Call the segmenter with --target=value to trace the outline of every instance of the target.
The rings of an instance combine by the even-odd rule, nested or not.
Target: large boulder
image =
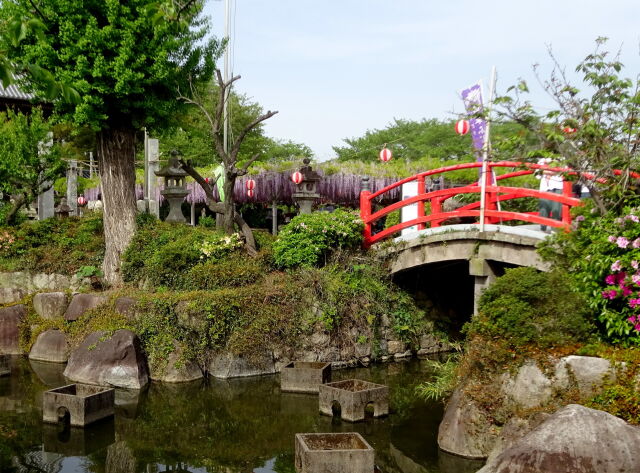
[[[18,288],[0,288],[0,304],[12,304],[19,301],[26,295],[26,291],[22,289]]]
[[[63,316],[68,306],[68,301],[67,294],[63,292],[51,292],[49,293],[39,293],[33,296],[33,303],[34,309],[39,316],[45,319],[54,319]]]
[[[104,296],[100,296],[93,294],[75,294],[64,315],[65,320],[70,321],[75,321],[87,311],[107,302],[107,298]]]
[[[214,377],[224,379],[231,378],[255,376],[269,374],[274,374],[277,370],[271,353],[266,353],[261,359],[254,362],[250,362],[243,357],[234,355],[228,352],[224,352],[214,356],[209,365],[209,374]]]
[[[475,403],[464,395],[463,388],[458,388],[453,394],[448,404],[438,431],[438,446],[445,452],[471,459],[483,459],[487,457],[493,446],[498,436],[498,432],[484,413],[477,407]]]
[[[520,367],[515,377],[505,374],[503,379],[502,390],[506,398],[518,405],[525,408],[532,408],[540,406],[548,402],[553,394],[552,381],[546,377],[533,361],[528,361]]]
[[[29,354],[29,358],[32,360],[59,363],[64,363],[68,361],[69,350],[66,333],[57,330],[48,330],[39,334]]]
[[[616,373],[609,360],[603,358],[571,355],[562,358],[556,366],[555,376],[557,385],[564,389],[569,388],[574,381],[582,398],[586,398],[593,395],[602,388],[603,383],[607,380],[614,382],[616,379]]]
[[[129,330],[118,330],[110,336],[104,331],[93,332],[86,338],[78,348],[71,353],[64,375],[74,382],[132,389],[139,389],[145,386],[149,381],[147,365],[137,336]]]
[[[19,325],[23,320],[27,313],[26,306],[22,304],[12,306],[0,309],[0,354],[21,354],[22,352],[19,345]]]
[[[135,318],[135,307],[137,303],[135,299],[128,297],[123,296],[116,299],[114,303],[114,307],[116,311],[120,314],[129,318]]]
[[[183,359],[183,349],[178,343],[174,341],[174,350],[169,356],[167,360],[166,365],[161,368],[154,369],[150,369],[150,379],[158,381],[172,383],[188,382],[203,378],[203,372],[195,362]]]
[[[573,404],[562,408],[537,427],[487,463],[478,473],[628,473],[640,471],[640,457],[635,450],[640,443],[640,429],[629,425],[621,419],[604,412]]]

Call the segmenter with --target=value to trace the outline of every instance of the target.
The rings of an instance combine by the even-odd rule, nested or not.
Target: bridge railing
[[[474,168],[482,168],[482,163],[478,162],[460,164],[426,171],[401,180],[373,193],[364,189],[360,195],[360,207],[361,217],[364,223],[364,246],[368,247],[404,229],[415,226],[420,230],[426,228],[427,223],[432,228],[440,226],[449,219],[467,217],[475,217],[478,223],[483,213],[485,224],[500,223],[511,220],[517,220],[551,227],[568,229],[571,223],[570,209],[581,204],[580,199],[572,197],[572,181],[563,180],[562,194],[541,191],[537,189],[500,185],[505,180],[538,172],[549,171],[563,175],[577,174],[569,168],[510,161],[487,163],[487,171],[483,177],[485,181],[484,212],[481,211],[482,194],[482,186],[480,181],[461,187],[442,189],[427,192],[425,186],[425,178],[453,171]],[[555,201],[561,204],[561,220],[541,216],[536,212],[505,211],[500,209],[500,203],[527,197]],[[392,204],[378,211],[372,212],[374,199],[409,182],[417,182],[417,195]],[[417,217],[382,230],[374,235],[372,231],[373,224],[390,213],[417,203]],[[445,211],[442,206],[445,201],[460,194],[478,194],[478,200],[453,210]],[[513,171],[498,175],[494,171],[498,168],[514,168]],[[425,203],[430,203],[430,214],[425,214]],[[582,178],[594,178],[583,173]]]

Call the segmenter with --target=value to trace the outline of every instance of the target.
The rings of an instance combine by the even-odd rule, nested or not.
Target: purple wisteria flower
[[[580,215],[578,216],[577,216],[575,220],[577,221],[575,222],[581,222],[585,220],[585,217],[581,215]]]

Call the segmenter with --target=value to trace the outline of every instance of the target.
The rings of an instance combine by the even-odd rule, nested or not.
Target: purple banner
[[[479,118],[472,118],[483,111],[483,106],[481,85],[478,83],[462,91],[461,94],[469,120],[471,136],[474,148],[479,151],[483,150],[485,141],[486,129],[486,120]],[[482,160],[481,154],[480,156],[479,154],[478,161]]]

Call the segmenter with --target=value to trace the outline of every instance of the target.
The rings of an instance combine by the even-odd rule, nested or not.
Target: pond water
[[[308,432],[359,432],[376,451],[376,464],[382,473],[470,473],[480,469],[482,462],[468,461],[439,452],[437,446],[437,429],[443,413],[442,405],[415,399],[414,387],[431,376],[428,364],[418,360],[333,372],[333,380],[357,378],[387,385],[390,389],[390,416],[354,424],[318,414],[318,396],[303,394],[280,393],[278,376],[273,376],[172,385],[153,383],[143,392],[116,391],[116,416],[84,429],[42,424],[42,392],[67,383],[62,375],[63,365],[29,362],[23,358],[11,358],[12,375],[0,379],[0,472],[101,473],[201,472],[222,473],[294,473],[294,434]]]

